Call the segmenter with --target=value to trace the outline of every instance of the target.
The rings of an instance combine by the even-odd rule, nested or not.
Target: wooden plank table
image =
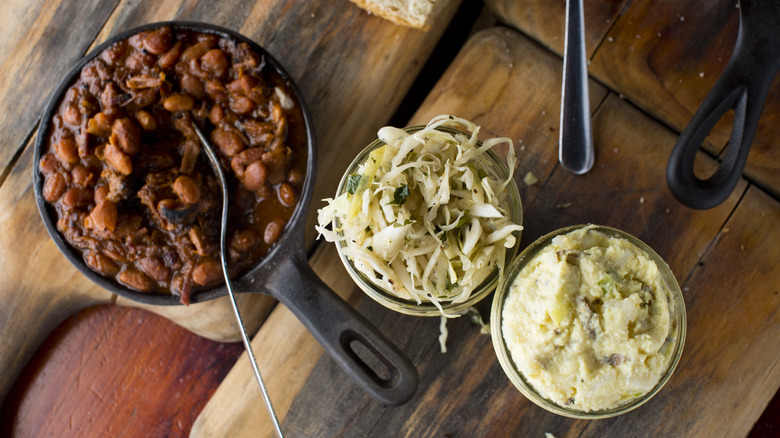
[[[367,14],[345,0],[296,2],[277,0],[251,2],[171,1],[62,2],[41,0],[0,5],[0,16],[9,32],[0,42],[0,101],[5,142],[0,157],[3,170],[0,191],[0,265],[6,275],[0,291],[0,347],[14,355],[0,358],[10,371],[0,377],[0,399],[7,393],[0,415],[0,436],[272,436],[272,431],[241,348],[236,333],[223,302],[174,309],[132,308],[110,304],[114,299],[82,278],[59,254],[41,226],[31,195],[31,148],[37,116],[55,82],[91,45],[135,24],[170,19],[201,20],[233,28],[255,39],[283,62],[302,89],[314,116],[320,151],[318,182],[307,228],[312,266],[324,281],[367,316],[406,353],[421,373],[418,395],[399,408],[378,405],[342,372],[287,309],[263,298],[248,298],[242,305],[258,332],[252,341],[286,436],[543,436],[546,431],[558,436],[776,436],[778,401],[770,402],[780,386],[780,253],[776,244],[780,239],[780,148],[776,148],[780,99],[778,85],[772,87],[743,179],[723,205],[701,212],[680,205],[668,191],[664,177],[666,162],[678,135],[727,63],[738,27],[735,4],[720,0],[703,9],[693,0],[667,3],[594,0],[585,2],[596,164],[586,176],[569,175],[557,165],[563,14],[563,2],[492,0],[454,4],[428,33],[401,28]],[[667,386],[646,405],[626,415],[603,421],[570,420],[542,411],[516,391],[500,369],[489,338],[464,317],[449,321],[448,353],[438,352],[439,319],[398,315],[363,297],[341,266],[332,244],[314,244],[311,224],[320,199],[331,195],[348,162],[385,123],[417,124],[444,112],[472,119],[483,128],[483,136],[510,136],[520,159],[516,175],[524,207],[523,246],[553,229],[570,224],[592,222],[618,227],[644,240],[668,262],[683,289],[688,313],[688,335],[681,363]],[[728,137],[729,121],[725,118],[705,144],[696,171],[712,172]],[[532,186],[522,183],[528,171],[540,180]],[[487,316],[490,297],[476,307]]]

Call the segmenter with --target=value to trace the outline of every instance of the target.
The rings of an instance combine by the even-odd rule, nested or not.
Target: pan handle
[[[268,282],[270,294],[291,310],[333,359],[355,382],[380,403],[395,406],[409,401],[416,391],[418,384],[418,372],[406,356],[362,315],[330,289],[315,273],[301,255],[283,258],[278,265],[267,271],[271,277]],[[371,355],[374,360],[370,362],[385,368],[387,372],[377,373],[356,351],[357,346],[362,355]]]
[[[750,112],[748,108],[749,100],[747,86],[741,85],[733,88],[718,81],[678,139],[668,161],[666,176],[669,189],[680,202],[692,208],[707,209],[717,206],[727,198],[736,186],[741,176],[755,131],[763,102],[756,110],[756,102],[751,99]],[[712,176],[707,179],[700,179],[694,173],[694,163],[696,154],[701,144],[725,112],[733,108],[735,111],[731,134],[722,163]]]
[[[680,136],[670,156],[666,171],[667,184],[674,195],[681,203],[696,209],[708,209],[717,206],[727,198],[736,186],[742,174],[768,92],[774,77],[780,67],[780,49],[772,32],[777,23],[767,17],[778,13],[770,14],[760,8],[772,6],[756,2],[741,0],[740,25],[735,49],[727,66]],[[699,147],[721,117],[728,109],[734,109],[735,113],[730,137],[719,168],[707,179],[700,179],[694,175],[694,160]],[[760,22],[762,13],[768,22]]]

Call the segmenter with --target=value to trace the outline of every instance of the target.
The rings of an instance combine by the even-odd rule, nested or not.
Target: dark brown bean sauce
[[[301,110],[288,84],[247,45],[218,35],[165,28],[140,33],[112,45],[83,67],[78,79],[68,88],[52,121],[47,149],[38,165],[44,177],[43,197],[56,210],[58,230],[71,245],[81,251],[88,267],[135,290],[152,293],[173,293],[187,304],[193,290],[222,280],[219,252],[221,197],[218,183],[207,163],[191,123],[198,123],[209,136],[228,177],[231,197],[228,241],[231,276],[240,275],[256,264],[276,241],[292,213],[302,188],[306,162],[306,132]]]

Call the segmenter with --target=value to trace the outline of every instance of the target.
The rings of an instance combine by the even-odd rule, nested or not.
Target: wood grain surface
[[[85,53],[97,33],[116,5],[119,0],[91,0],[66,3],[48,0],[33,0],[29,1],[7,1],[0,3],[0,21],[4,30],[0,39],[0,130],[3,134],[3,146],[0,150],[0,184],[14,163],[14,157],[20,153],[33,133],[45,103],[63,76]],[[79,24],[80,32],[72,32],[72,24]]]
[[[144,437],[184,436],[207,400],[243,350],[243,345],[236,343],[217,343],[195,335],[154,314],[138,309],[125,309],[121,312],[114,311],[114,306],[104,305],[89,308],[66,320],[42,346],[26,368],[0,414],[0,437],[60,437],[67,436]],[[50,376],[51,371],[60,369],[70,371],[58,376]],[[156,382],[156,387],[150,387],[149,382]],[[83,342],[92,338],[95,342]]]
[[[585,1],[596,164],[589,174],[574,177],[556,165],[564,2],[494,0],[454,2],[429,33],[402,28],[371,15],[346,0],[211,0],[11,1],[0,4],[0,107],[4,141],[0,153],[0,262],[4,280],[0,293],[0,398],[0,437],[150,436],[234,437],[274,435],[240,343],[220,343],[238,338],[226,299],[187,307],[130,309],[138,304],[116,298],[86,281],[59,253],[41,225],[31,193],[31,148],[38,117],[56,81],[91,47],[118,32],[148,22],[175,19],[203,21],[234,29],[255,40],[280,59],[301,87],[315,122],[319,159],[317,183],[306,228],[306,243],[317,275],[387,334],[412,360],[421,375],[418,393],[408,404],[393,408],[377,404],[351,381],[287,309],[260,295],[242,295],[242,309],[250,324],[264,377],[287,436],[464,436],[676,436],[776,436],[778,402],[769,403],[780,385],[777,350],[780,345],[780,238],[780,155],[776,143],[780,97],[776,81],[772,87],[743,178],[725,203],[707,212],[691,210],[678,204],[667,188],[663,171],[676,138],[729,60],[738,26],[735,2],[716,0],[705,8],[693,0],[671,2],[596,0]],[[331,196],[350,159],[391,119],[398,124],[419,124],[442,112],[470,118],[482,126],[482,137],[509,136],[520,159],[516,174],[525,213],[521,247],[559,226],[590,222],[618,227],[646,241],[669,263],[683,289],[688,311],[688,337],[680,366],[665,388],[646,405],[628,414],[604,421],[572,420],[550,414],[525,399],[502,373],[489,337],[465,317],[448,321],[448,353],[439,352],[439,318],[416,318],[392,312],[364,296],[346,274],[331,243],[315,244],[312,223],[321,198]],[[696,164],[701,174],[712,172],[729,136],[730,120],[725,117],[705,143]],[[522,181],[529,172],[540,181],[530,186]],[[487,317],[490,298],[476,306]],[[462,44],[474,23],[481,30]],[[38,344],[57,327],[37,352]]]
[[[508,24],[520,30],[540,43],[553,52],[562,55],[564,50],[565,34],[565,18],[566,2],[552,2],[541,0],[508,1],[504,0],[486,0],[485,4],[500,22]],[[583,0],[585,19],[585,34],[586,52],[590,58],[604,39],[607,33],[618,17],[627,0]]]

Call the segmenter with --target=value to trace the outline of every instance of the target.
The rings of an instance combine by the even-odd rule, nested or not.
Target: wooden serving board
[[[258,351],[269,352],[260,363],[284,431],[291,436],[543,436],[547,432],[560,436],[745,436],[780,385],[777,350],[780,345],[779,253],[775,243],[780,237],[780,203],[761,189],[743,180],[725,203],[709,211],[694,211],[678,204],[665,186],[665,163],[678,135],[618,95],[592,83],[593,126],[596,148],[595,168],[582,177],[569,174],[556,165],[558,111],[560,99],[561,59],[512,29],[492,28],[473,35],[408,124],[422,123],[435,115],[452,112],[481,124],[484,136],[509,136],[520,158],[516,176],[524,205],[523,246],[557,227],[579,223],[597,223],[621,228],[647,242],[669,263],[683,289],[688,309],[688,338],[679,369],[659,395],[635,411],[613,419],[590,422],[559,417],[534,406],[513,387],[498,364],[490,339],[465,317],[449,321],[448,353],[439,352],[439,318],[415,318],[394,313],[364,297],[357,307],[399,344],[419,368],[420,391],[408,404],[393,408],[378,405],[351,383],[284,309],[275,309],[252,343]],[[191,437],[233,436],[238,437],[273,436],[257,391],[247,391],[253,380],[247,363],[241,359],[226,377],[200,415],[191,432]],[[332,245],[320,245],[312,262],[316,270],[329,273],[325,281],[352,300],[363,295],[345,276]],[[706,156],[697,163],[700,171],[711,171],[718,163]],[[541,181],[528,187],[521,181],[529,171]],[[489,313],[490,297],[477,306],[484,316]]]
[[[327,197],[351,157],[375,136],[375,130],[390,119],[460,3],[456,0],[443,14],[441,22],[428,32],[401,28],[372,16],[345,0],[335,3],[319,1],[302,2],[283,0],[250,3],[244,2],[159,0],[137,1],[122,0],[113,2],[3,2],[8,13],[0,15],[9,26],[0,47],[2,79],[0,83],[0,126],[7,135],[8,146],[0,149],[0,165],[5,169],[0,190],[0,265],[4,271],[0,297],[0,402],[41,341],[65,318],[88,306],[113,302],[153,311],[200,335],[216,341],[233,341],[241,339],[227,298],[185,307],[164,307],[145,306],[116,297],[91,283],[65,260],[46,233],[35,206],[32,185],[32,151],[37,120],[51,92],[63,76],[90,47],[119,32],[146,23],[171,20],[202,21],[233,29],[258,42],[283,63],[302,91],[312,115],[319,144],[318,173],[313,199]],[[261,295],[243,295],[240,300],[245,325],[250,332],[256,331],[274,305],[274,301]],[[306,229],[307,247],[313,243],[315,210],[310,209]]]

